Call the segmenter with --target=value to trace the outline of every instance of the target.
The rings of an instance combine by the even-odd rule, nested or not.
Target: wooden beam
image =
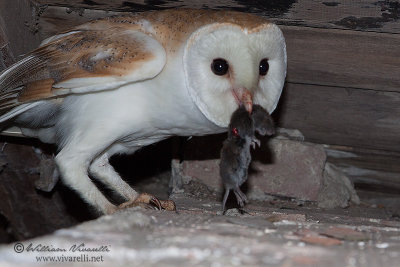
[[[5,32],[4,27],[5,29],[4,22],[0,19],[0,71],[6,68],[11,65],[15,62],[15,58],[11,50],[8,39]]]
[[[290,26],[281,26],[287,43],[288,63],[288,74],[287,81],[294,83],[301,83],[323,85],[335,87],[346,87],[367,89],[371,89],[381,91],[395,91],[400,92],[400,34],[393,34],[324,29],[320,29]]]
[[[72,7],[74,9],[92,9],[109,11],[128,12],[138,12],[150,10],[173,8],[197,8],[220,9],[228,9],[257,14],[268,17],[280,24],[291,25],[297,25],[309,27],[322,28],[350,29],[354,30],[396,33],[400,33],[400,4],[396,1],[388,1],[366,0],[360,1],[338,0],[333,1],[319,0],[303,0],[265,1],[217,0],[207,0],[203,1],[191,0],[184,0],[178,1],[174,0],[154,1],[130,0],[35,0],[39,3],[54,6]]]
[[[38,29],[36,24],[37,22],[33,14],[40,11],[28,0],[2,0],[0,3],[0,27],[3,28],[3,32],[5,36],[5,41],[9,49],[9,51],[15,59],[37,47],[39,43],[39,36],[37,33]]]
[[[327,161],[340,168],[356,185],[362,185],[366,184],[374,186],[376,188],[380,188],[386,191],[393,191],[400,192],[400,181],[399,177],[400,169],[400,153],[376,150],[339,146],[326,146],[325,150],[326,150],[328,157]]]
[[[59,7],[49,6],[44,9],[44,11],[38,19],[39,23],[38,25],[40,29],[39,33],[41,41],[42,40],[55,34],[64,31],[73,27],[84,23],[88,21],[109,16],[120,14],[126,14],[128,13],[99,10],[83,9],[71,9],[67,7]]]
[[[312,85],[288,83],[278,106],[278,112],[274,115],[278,118],[280,127],[299,129],[304,135],[307,141],[329,144],[341,145],[393,151],[400,151],[400,140],[399,136],[400,130],[400,92],[390,92]]]

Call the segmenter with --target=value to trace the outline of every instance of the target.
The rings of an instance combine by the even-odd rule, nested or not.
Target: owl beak
[[[248,89],[244,88],[236,88],[232,90],[232,92],[239,106],[242,105],[244,106],[246,110],[250,113],[252,112],[253,101],[252,100],[252,95],[250,91]]]

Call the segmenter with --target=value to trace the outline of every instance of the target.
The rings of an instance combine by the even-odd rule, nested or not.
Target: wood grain
[[[7,67],[12,65],[15,61],[15,59],[10,47],[9,42],[4,29],[4,24],[2,20],[0,20],[0,72]]]
[[[116,15],[128,14],[125,12],[116,12],[100,10],[82,10],[82,12],[79,10],[72,10],[66,7],[60,7],[48,6],[41,15],[38,20],[39,24],[38,25],[40,29],[38,33],[41,40],[51,36],[57,33],[62,32],[91,20]]]
[[[353,31],[318,29],[288,26],[282,26],[287,45],[288,61],[288,74],[287,81],[294,83],[299,83],[323,85],[337,87],[347,87],[378,90],[379,91],[393,91],[400,92],[400,34],[371,33]]]
[[[368,185],[372,186],[377,190],[379,189],[383,191],[400,192],[400,182],[399,178],[400,168],[400,153],[351,147],[337,146],[326,146],[326,150],[328,157],[328,162],[332,163],[340,168],[357,186],[364,185]]]
[[[262,1],[252,0],[248,1],[236,0],[207,0],[203,1],[191,0],[186,0],[176,1],[172,0],[154,1],[132,0],[84,0],[36,0],[37,2],[48,5],[69,7],[80,12],[84,9],[88,9],[123,12],[138,12],[152,10],[171,8],[197,8],[220,9],[228,9],[257,14],[268,17],[280,24],[291,25],[296,25],[319,28],[326,28],[349,29],[355,30],[396,33],[400,33],[400,3],[397,1],[387,1],[365,0],[361,1],[339,0],[332,1],[318,0],[302,0]]]
[[[15,58],[18,59],[24,54],[38,46],[39,42],[39,35],[37,33],[37,27],[34,15],[36,8],[29,0],[2,0],[0,3],[0,18],[7,41],[10,51]]]
[[[278,108],[278,118],[280,126],[288,128],[299,129],[305,136],[307,141],[329,144],[341,145],[393,151],[400,151],[400,140],[399,136],[400,130],[400,93],[335,87],[288,83],[285,89]]]

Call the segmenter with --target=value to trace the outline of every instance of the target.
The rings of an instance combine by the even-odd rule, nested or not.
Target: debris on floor
[[[215,199],[189,198],[185,194],[177,193],[172,196],[178,207],[177,212],[147,210],[138,207],[124,210],[112,215],[107,215],[71,228],[58,230],[50,235],[0,246],[0,265],[15,266],[36,264],[51,266],[56,262],[58,267],[85,262],[85,266],[94,266],[100,262],[115,266],[238,266],[396,266],[400,259],[400,221],[383,218],[379,209],[367,208],[368,213],[360,214],[359,206],[349,206],[347,214],[337,214],[309,205],[299,206],[286,200],[275,200],[268,203],[258,202],[250,203],[243,214],[234,209],[225,215],[220,215],[221,203]]]
[[[82,223],[63,214],[65,200],[57,185],[52,195],[35,191],[35,182],[40,174],[31,175],[28,170],[39,165],[40,161],[29,146],[23,149],[15,145],[7,146],[1,158],[4,162],[2,176],[8,182],[0,185],[0,192],[9,192],[23,186],[28,195],[14,195],[13,202],[5,202],[0,205],[0,224],[13,225],[13,239],[5,240],[0,247],[0,266],[38,265],[43,266],[66,266],[73,265],[97,266],[101,263],[116,266],[238,266],[396,266],[400,260],[400,222],[398,209],[399,195],[356,190],[341,169],[326,161],[326,155],[321,146],[304,142],[299,136],[292,138],[293,134],[289,131],[282,137],[270,141],[269,147],[299,151],[290,155],[309,165],[309,154],[314,155],[314,162],[319,163],[314,174],[318,182],[318,186],[307,191],[309,198],[276,195],[263,189],[254,190],[255,181],[269,185],[273,170],[264,178],[252,176],[245,189],[251,201],[240,211],[233,196],[228,199],[227,210],[223,216],[221,209],[222,189],[220,178],[214,175],[218,154],[213,155],[214,151],[219,152],[218,142],[207,142],[207,149],[194,149],[190,143],[185,147],[184,160],[173,159],[171,168],[170,143],[161,143],[166,149],[160,151],[160,146],[141,151],[134,159],[116,158],[115,167],[126,177],[135,177],[134,188],[141,192],[149,192],[163,200],[169,197],[176,203],[177,211],[157,211],[134,207]],[[273,162],[279,165],[277,153],[266,154],[267,149],[262,153],[266,158],[255,155],[259,163],[253,162],[253,175],[257,175],[257,164],[269,165]],[[46,228],[48,234],[32,238],[30,231],[48,223],[53,227],[69,220],[69,226],[59,227],[52,233]],[[155,152],[167,151],[158,166],[152,159]],[[21,151],[33,159],[29,162],[18,162],[17,157]],[[187,169],[189,160],[192,168],[198,168],[200,174],[208,179],[199,179],[193,174],[196,170]],[[287,170],[288,178],[295,179],[296,169]],[[29,222],[33,217],[41,222],[35,227]],[[36,205],[25,205],[27,199]],[[47,211],[39,215],[37,210],[45,210],[47,206]],[[198,162],[211,160],[207,165]],[[132,162],[143,167],[132,166]],[[206,146],[199,141],[201,148]],[[20,234],[14,229],[21,229]]]

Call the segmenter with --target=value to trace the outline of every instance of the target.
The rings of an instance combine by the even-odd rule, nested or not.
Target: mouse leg
[[[226,189],[225,192],[223,199],[222,206],[222,211],[225,212],[225,208],[226,202],[230,192],[230,189]]]
[[[242,208],[244,207],[244,204],[248,202],[248,200],[245,194],[241,191],[239,187],[238,187],[233,190],[233,191],[235,195],[239,206]]]

